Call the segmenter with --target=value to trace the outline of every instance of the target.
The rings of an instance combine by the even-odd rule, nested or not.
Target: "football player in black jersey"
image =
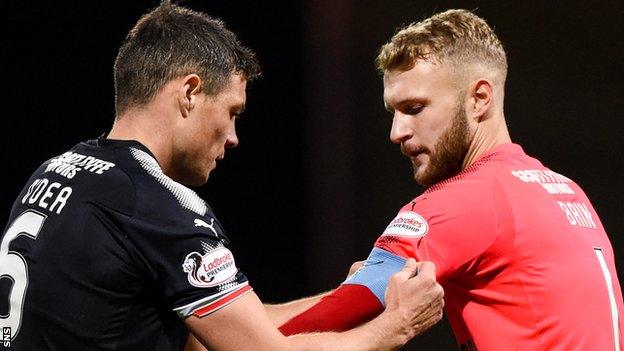
[[[203,185],[227,149],[238,145],[234,120],[245,109],[246,83],[258,75],[259,68],[253,53],[219,22],[203,14],[165,2],[141,18],[125,39],[115,62],[116,118],[109,136],[83,142],[43,163],[33,174],[14,203],[9,220],[0,240],[0,277],[12,280],[11,289],[0,291],[0,298],[9,300],[9,314],[0,317],[3,341],[0,347],[13,350],[182,350],[189,339],[189,349],[197,340],[214,350],[380,350],[396,348],[441,319],[442,291],[434,277],[433,265],[408,261],[405,268],[391,279],[387,293],[387,310],[376,319],[348,332],[283,337],[275,327],[318,301],[319,296],[276,306],[263,306],[238,268],[223,229],[208,205],[185,185]],[[196,338],[189,338],[189,329]]]

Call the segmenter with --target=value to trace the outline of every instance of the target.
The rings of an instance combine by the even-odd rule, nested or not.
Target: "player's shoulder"
[[[434,209],[448,213],[453,211],[466,212],[473,212],[477,209],[483,213],[497,211],[500,204],[500,198],[504,195],[508,180],[515,163],[531,163],[518,144],[504,144],[487,152],[472,164],[455,176],[440,182],[432,186],[411,202],[413,207],[420,208]]]
[[[76,197],[80,197],[80,202],[94,205],[125,214],[137,220],[145,220],[155,223],[169,223],[182,216],[188,215],[203,216],[211,212],[209,206],[192,190],[174,181],[165,175],[153,154],[140,142],[129,140],[113,140],[101,138],[79,143],[67,151],[46,161],[35,173],[35,177],[44,177],[50,181],[57,181],[71,186]]]
[[[94,205],[101,205],[118,209],[121,212],[127,213],[131,211],[134,198],[133,182],[120,165],[114,153],[98,146],[96,140],[89,140],[75,145],[66,151],[49,159],[43,163],[39,167],[33,174],[22,191],[23,199],[29,198],[31,205],[39,197],[45,197],[48,192],[52,194],[59,189],[71,194],[72,202],[75,206]]]
[[[144,146],[138,142],[128,141],[115,141],[107,140],[102,142],[107,148],[111,149],[120,168],[131,181],[136,198],[135,210],[132,216],[137,220],[143,220],[164,226],[175,226],[178,221],[192,222],[196,219],[204,222],[214,217],[211,209],[205,201],[193,190],[173,180],[164,173],[154,155]]]

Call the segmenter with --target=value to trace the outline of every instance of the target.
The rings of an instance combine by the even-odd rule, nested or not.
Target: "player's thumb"
[[[412,277],[417,274],[418,271],[421,264],[412,258],[408,258],[405,262],[404,266],[400,272],[398,274],[401,278],[406,280]]]
[[[419,277],[419,278],[426,279],[430,279],[434,281],[435,281],[436,277],[435,273],[436,269],[434,262],[424,261],[419,263],[419,268],[417,273]]]

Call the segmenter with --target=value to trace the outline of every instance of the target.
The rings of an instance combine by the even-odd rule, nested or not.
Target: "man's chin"
[[[430,170],[426,167],[421,166],[415,169],[413,174],[413,178],[417,184],[423,187],[427,188],[435,184],[441,180],[434,175],[436,174],[431,174]]]
[[[178,179],[173,179],[186,186],[195,187],[203,185],[207,183],[211,169],[206,172],[193,172],[193,175],[189,172],[185,174],[185,176]]]
[[[419,167],[419,168],[414,170],[413,174],[413,178],[417,184],[424,187],[428,186],[426,183],[425,173],[424,170],[420,169],[423,167]]]
[[[429,187],[430,185],[427,181],[422,179],[424,178],[417,177],[415,174],[414,178],[415,182],[420,186],[425,187]]]
[[[214,169],[213,167],[212,169],[207,171],[203,176],[199,177],[198,176],[197,183],[193,186],[200,186],[206,184],[209,178],[210,174]]]
[[[208,179],[208,176],[206,175],[205,177],[197,178],[190,179],[190,178],[185,179],[181,181],[178,181],[185,186],[194,187],[200,186],[205,185]]]

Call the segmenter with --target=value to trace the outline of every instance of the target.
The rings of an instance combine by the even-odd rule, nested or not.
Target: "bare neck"
[[[169,169],[172,152],[172,136],[170,132],[171,128],[168,127],[166,117],[156,111],[152,111],[149,107],[144,109],[131,109],[117,117],[107,138],[119,140],[134,140],[139,142],[149,149],[155,155],[156,159],[163,170]]]
[[[489,150],[499,145],[512,142],[506,125],[504,114],[501,113],[500,115],[486,120],[477,124],[476,129],[467,153],[463,162],[462,169],[464,169],[472,164],[482,155]]]

